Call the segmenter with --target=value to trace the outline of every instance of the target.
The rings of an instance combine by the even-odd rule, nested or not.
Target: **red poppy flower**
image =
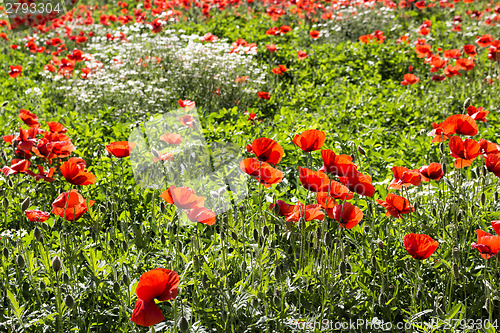
[[[354,194],[344,185],[343,184],[336,181],[330,180],[329,186],[330,190],[330,196],[336,199],[344,200],[348,200],[352,199]]]
[[[304,210],[304,207],[302,207],[298,210],[297,210],[286,219],[287,222],[298,222],[302,216],[306,221],[317,220],[323,220],[325,215],[324,216],[324,212],[320,209],[320,205],[313,204],[311,205],[307,205]]]
[[[40,127],[40,125],[37,120],[38,118],[36,115],[28,110],[22,109],[20,109],[19,113],[19,117],[24,123],[30,127]]]
[[[85,162],[81,163],[81,161],[77,159],[77,160],[73,159],[65,162],[60,166],[60,170],[64,178],[70,183],[74,185],[88,185],[93,184],[98,180],[94,175],[90,173],[85,170]]]
[[[315,39],[319,38],[321,34],[320,32],[316,30],[311,30],[309,34],[310,34],[311,38]]]
[[[286,203],[285,201],[279,200],[275,203],[271,203],[269,207],[270,210],[276,210],[276,213],[280,216],[288,217],[294,213],[295,211],[299,210],[299,205],[303,207],[304,207],[304,205],[300,203],[298,205],[290,204]]]
[[[194,222],[197,222],[209,225],[214,225],[216,221],[216,214],[211,210],[204,207],[199,207],[186,211],[186,212],[189,219]]]
[[[164,161],[172,161],[175,155],[173,153],[169,152],[162,154],[157,159],[156,156],[153,160],[154,163],[158,162],[159,160]]]
[[[441,142],[441,135],[444,135],[443,139],[446,139],[450,136],[456,134],[471,136],[475,136],[478,132],[478,127],[476,122],[471,116],[460,114],[450,116],[443,122],[439,124],[433,124],[433,130],[427,134],[430,136],[435,136],[433,142]]]
[[[75,221],[81,218],[87,210],[87,204],[85,199],[74,189],[69,192],[65,192],[59,195],[53,203],[52,206],[53,207],[52,214],[65,218],[70,221]],[[89,200],[89,208],[94,204],[94,200]]]
[[[477,242],[471,244],[471,247],[478,250],[481,254],[484,259],[488,259],[492,256],[497,254],[500,250],[500,236],[498,236],[500,233],[500,221],[491,221],[492,226],[497,235],[492,235],[488,233],[481,230],[476,230],[477,238]]]
[[[497,154],[488,154],[485,158],[485,165],[487,169],[487,170],[493,173],[498,177],[500,178],[500,153],[495,153]]]
[[[280,32],[284,34],[285,34],[291,31],[293,29],[290,26],[286,25],[280,27]]]
[[[310,129],[305,131],[300,134],[294,135],[293,142],[301,149],[306,152],[310,152],[321,149],[325,141],[325,133],[322,131],[314,129]]]
[[[159,196],[168,202],[166,203],[172,204],[181,209],[190,209],[199,208],[203,207],[205,199],[204,197],[197,196],[191,188],[187,187],[177,187],[172,185],[165,191]]]
[[[492,42],[488,50],[488,59],[492,60],[490,61],[500,62],[500,40],[496,40]]]
[[[129,156],[130,156],[130,151],[135,147],[136,143],[134,143],[126,141],[121,141],[119,142],[113,142],[110,144],[106,146],[106,150],[111,154],[118,158],[123,158]]]
[[[157,268],[141,275],[140,279],[135,291],[138,298],[131,319],[135,324],[142,326],[152,326],[164,320],[163,315],[153,299],[161,301],[173,300],[177,295],[178,292],[179,278],[178,274],[174,271],[162,268]]]
[[[319,170],[329,173],[342,177],[347,176],[355,176],[358,174],[356,165],[352,161],[352,157],[347,155],[337,155],[331,150],[321,150],[321,153],[323,161],[323,167]]]
[[[266,49],[271,53],[273,53],[277,50],[277,46],[274,44],[269,44],[271,45],[266,45]]]
[[[191,128],[193,128],[193,126],[195,122],[194,118],[190,115],[184,115],[183,117],[179,117],[179,120],[182,124]]]
[[[480,147],[482,155],[483,154],[495,154],[500,152],[500,146],[495,143],[487,141],[488,140],[482,139],[479,142]]]
[[[17,159],[13,159],[11,162],[11,167],[5,166],[1,169],[1,171],[4,175],[6,177],[13,174],[20,173],[28,173],[31,162],[28,160],[22,159],[24,160]]]
[[[168,144],[178,145],[182,142],[182,138],[179,134],[173,133],[167,133],[160,136],[160,139]]]
[[[431,46],[427,44],[423,44],[425,45],[418,45],[415,47],[415,51],[417,54],[418,58],[427,58],[432,55]]]
[[[482,107],[477,108],[471,105],[467,108],[467,111],[468,115],[472,117],[474,120],[479,121],[487,122],[486,117],[489,113],[489,111],[485,110],[484,111]]]
[[[270,98],[270,94],[267,92],[258,92],[257,94],[259,98],[266,100],[269,100]]]
[[[435,75],[431,77],[431,81],[432,80],[436,82],[441,82],[447,79],[446,78],[446,77],[442,75]]]
[[[363,213],[359,207],[353,205],[348,202],[344,202],[343,204],[338,204],[335,208],[331,209],[327,209],[327,213],[329,217],[334,219],[338,221],[342,227],[347,229],[351,229],[355,226],[361,221],[363,217]]]
[[[473,57],[477,55],[476,46],[472,45],[464,45],[464,52],[471,57]]]
[[[2,140],[3,139],[5,143],[13,144],[13,142],[14,136],[12,135],[5,135],[7,136],[2,136]]]
[[[27,210],[26,209],[25,214],[29,221],[35,222],[36,221],[41,222],[45,222],[50,217],[50,213],[49,212],[45,212],[38,210]]]
[[[472,70],[475,66],[473,60],[467,59],[458,59],[456,62],[456,67],[463,70],[468,71]]]
[[[41,180],[42,179],[47,182],[52,182],[56,179],[52,178],[54,173],[56,169],[55,167],[51,168],[46,173],[41,165],[37,165],[38,171],[40,173],[36,174],[32,173],[31,176],[35,177],[35,181]]]
[[[481,47],[486,47],[490,46],[493,41],[494,40],[492,36],[488,34],[484,34],[483,36],[479,37],[476,39],[476,43]]]
[[[396,218],[404,219],[400,214],[408,214],[415,211],[415,208],[409,204],[409,202],[406,198],[393,194],[394,193],[389,193],[386,198],[386,201],[376,200],[376,202],[382,206],[387,209],[386,216],[392,216]]]
[[[438,163],[431,163],[428,165],[423,166],[418,170],[422,176],[422,180],[428,182],[430,178],[437,181],[441,179],[443,175],[443,172],[442,165]]]
[[[51,152],[58,157],[61,158],[67,157],[76,149],[73,144],[69,141],[57,141],[55,142],[51,142]]]
[[[316,198],[319,205],[323,208],[331,209],[337,206],[338,204],[334,198],[327,192],[317,192],[317,196]],[[327,204],[327,200],[328,198],[328,202]]]
[[[196,105],[194,101],[186,100],[179,99],[178,102],[179,106],[186,109],[188,111],[194,109]]]
[[[299,167],[299,178],[303,186],[308,190],[314,192],[324,192],[328,191],[328,185],[330,181],[327,175],[322,171],[315,171],[305,168]]]
[[[449,146],[452,156],[456,159],[454,163],[455,168],[462,168],[471,165],[474,159],[481,154],[480,147],[479,143],[472,139],[466,139],[463,141],[459,136],[453,136],[449,142]]]
[[[244,172],[253,177],[258,181],[263,184],[267,187],[269,187],[273,184],[277,184],[282,180],[284,176],[283,172],[270,166],[267,162],[261,162],[254,158],[248,158],[240,162],[240,169]]]
[[[302,50],[298,50],[300,51],[297,51],[297,54],[298,60],[302,60],[308,57],[307,52]]]
[[[413,74],[406,74],[404,75],[404,79],[401,83],[401,85],[405,86],[409,85],[412,85],[416,83],[421,79]]]
[[[57,122],[47,122],[47,124],[49,127],[49,131],[53,133],[66,133],[67,131],[67,130],[61,123]]]
[[[22,73],[23,67],[21,65],[17,65],[15,66],[10,66],[10,70],[8,74],[11,78],[16,78]]]
[[[461,55],[461,51],[458,49],[453,49],[451,50],[445,50],[443,53],[443,57],[447,59],[458,59]]]
[[[344,184],[349,190],[357,193],[364,196],[373,197],[375,190],[374,186],[371,184],[372,180],[369,175],[365,175],[357,171],[357,174],[353,176],[343,177],[339,177],[340,182]]]
[[[408,253],[414,258],[418,260],[423,260],[429,258],[435,251],[438,247],[439,243],[433,240],[430,236],[423,234],[417,234],[413,233],[405,235],[404,240],[404,245]]]
[[[280,162],[284,154],[282,147],[275,141],[271,139],[267,138],[258,138],[252,142],[252,145],[247,145],[247,151],[255,154],[257,159],[261,161],[270,163],[271,164],[276,164]]]
[[[418,171],[409,169],[405,167],[401,166],[393,166],[392,169],[395,178],[394,179],[389,186],[389,189],[400,189],[403,187],[408,187],[411,185],[418,186],[421,182],[421,175]]]

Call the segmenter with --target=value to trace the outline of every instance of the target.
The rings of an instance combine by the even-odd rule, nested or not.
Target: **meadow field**
[[[2,0],[0,8],[0,332],[477,332],[500,331],[500,201],[500,2],[480,0],[378,0],[161,0],[56,2]],[[46,11],[44,15],[29,14],[33,4]]]

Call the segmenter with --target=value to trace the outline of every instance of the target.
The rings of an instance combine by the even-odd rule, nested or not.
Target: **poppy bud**
[[[221,310],[221,318],[223,322],[226,322],[227,320],[227,312],[223,310],[222,312]]]
[[[113,239],[112,239],[110,239],[109,244],[109,245],[112,251],[113,249],[114,251],[115,243]]]
[[[114,282],[113,287],[113,291],[115,294],[119,294],[120,292],[120,286],[118,282]]]
[[[259,305],[259,302],[257,298],[255,298],[252,300],[252,304],[253,308],[257,309]]]
[[[481,202],[484,207],[486,201],[486,197],[484,192],[482,192],[481,195]]]
[[[2,103],[2,107],[4,107],[8,105],[9,103],[9,101],[5,101]]]
[[[24,211],[28,209],[30,205],[30,198],[28,197],[22,202],[21,207],[22,211]]]
[[[463,109],[467,109],[471,104],[471,98],[467,98],[464,103],[463,107],[465,108]]]
[[[254,229],[253,232],[253,237],[256,243],[257,242],[259,241],[259,235],[257,229]]]
[[[124,252],[127,252],[128,248],[128,244],[127,241],[123,240],[122,243],[122,248]]]
[[[41,241],[42,239],[42,233],[41,231],[37,226],[34,230],[34,237],[35,237],[37,241]]]
[[[342,260],[339,265],[339,270],[341,274],[341,275],[345,275],[346,271],[346,262],[343,260]]]
[[[162,203],[160,203],[160,212],[163,214],[165,214],[166,210],[166,205]]]
[[[206,274],[203,274],[201,280],[202,285],[204,289],[208,289],[210,285],[209,282],[208,278]]]
[[[445,143],[441,142],[439,144],[439,149],[441,153],[444,153],[444,144]]]
[[[443,163],[442,166],[443,175],[446,175],[447,173],[447,164],[445,163]]]
[[[377,245],[380,250],[383,250],[384,248],[384,242],[380,239],[377,240]]]
[[[5,189],[4,188],[0,188],[0,196],[2,196],[2,198],[5,194]]]
[[[326,232],[325,235],[324,239],[325,243],[328,247],[330,247],[333,239],[332,236],[333,235],[329,232]]]
[[[281,280],[280,279],[282,275],[282,272],[280,266],[281,265],[277,265],[275,268],[274,275],[277,280]]]
[[[266,224],[263,228],[262,232],[265,238],[266,237],[268,236],[270,231],[267,225]]]
[[[238,241],[238,237],[236,233],[232,231],[231,234],[231,236],[236,243]]]
[[[127,274],[124,274],[123,277],[123,283],[127,286],[131,285],[130,284],[130,280]]]
[[[52,267],[53,269],[56,273],[61,269],[62,263],[59,257],[57,256],[53,259],[52,263]]]
[[[459,273],[458,265],[454,264],[453,265],[453,273],[455,278],[458,279],[460,278]]]
[[[25,261],[22,255],[18,255],[16,259],[17,264],[20,269],[21,267],[21,269],[25,267]]]
[[[186,318],[187,317],[181,317],[181,319],[179,319],[179,324],[178,322],[179,330],[182,332],[187,332],[189,329],[189,324]]]
[[[437,215],[437,211],[435,207],[433,205],[432,210],[432,215],[435,216]]]
[[[6,180],[8,181],[6,182],[8,187],[12,187],[13,185],[13,183],[11,179],[10,178]]]
[[[3,249],[3,254],[6,259],[8,259],[9,255],[9,251],[5,246]]]
[[[458,260],[460,256],[460,251],[456,246],[453,250],[453,256],[454,256],[456,260]]]
[[[361,155],[365,156],[366,154],[365,150],[360,146],[358,146],[358,151]]]
[[[384,293],[382,291],[379,295],[378,299],[379,305],[385,305],[386,301],[386,297]]]
[[[46,286],[45,282],[43,281],[44,280],[40,281],[39,285],[39,289],[44,290],[45,290]]]
[[[2,202],[3,206],[6,212],[8,210],[9,202],[7,198],[8,197],[4,197],[3,201]]]
[[[69,284],[70,279],[67,273],[65,273],[62,275],[62,279],[65,284]]]
[[[68,294],[68,296],[67,294],[64,300],[65,305],[69,308],[73,308],[74,306],[74,300],[72,296]]]
[[[162,234],[160,238],[162,244],[165,245],[166,243],[166,239],[165,235]]]
[[[377,257],[373,256],[371,258],[371,265],[375,268],[373,269],[377,270],[378,263],[376,258]]]

